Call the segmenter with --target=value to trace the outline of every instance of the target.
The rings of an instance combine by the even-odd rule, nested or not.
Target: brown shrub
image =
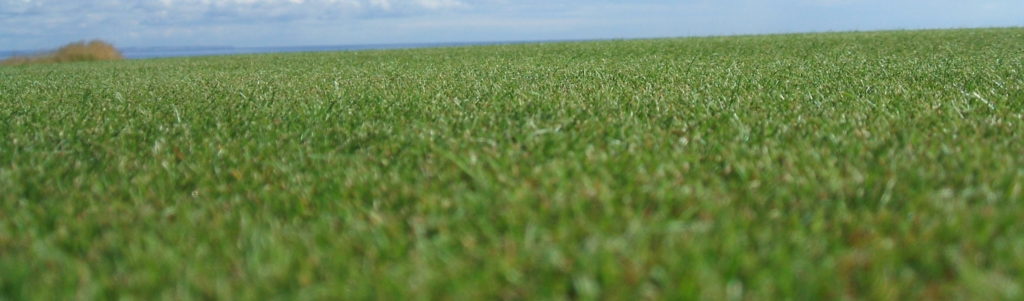
[[[68,44],[52,52],[29,56],[17,56],[0,61],[0,64],[9,65],[17,65],[39,63],[51,63],[64,62],[87,61],[118,60],[123,58],[122,53],[109,43],[99,40],[83,41]]]

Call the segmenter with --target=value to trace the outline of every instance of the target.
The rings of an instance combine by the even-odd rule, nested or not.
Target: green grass
[[[1024,28],[998,29],[817,34],[538,44],[408,50],[232,56],[0,67],[0,299],[505,299],[950,299],[1024,299]]]

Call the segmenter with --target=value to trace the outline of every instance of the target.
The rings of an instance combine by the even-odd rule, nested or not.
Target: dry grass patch
[[[0,61],[0,64],[7,65],[17,65],[41,63],[53,63],[83,61],[94,61],[117,60],[123,59],[122,53],[109,43],[101,40],[75,42],[65,45],[55,51],[36,55],[26,56],[17,56]]]

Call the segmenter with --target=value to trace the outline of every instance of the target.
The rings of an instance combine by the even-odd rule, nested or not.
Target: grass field
[[[851,33],[586,42],[405,50],[203,57],[0,67],[0,300],[101,298],[168,299],[709,299],[1024,299],[1024,29],[993,29]]]

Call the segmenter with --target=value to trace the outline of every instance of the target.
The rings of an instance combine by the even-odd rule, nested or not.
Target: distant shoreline
[[[179,46],[133,47],[125,47],[120,49],[125,58],[133,59],[212,56],[229,55],[306,52],[352,51],[365,50],[383,50],[475,46],[502,45],[538,43],[577,42],[626,40],[668,39],[687,38],[703,38],[786,35],[821,34],[854,33],[871,33],[913,31],[938,31],[961,30],[1000,29],[1015,29],[1024,28],[1020,26],[1010,26],[1008,27],[974,27],[940,28],[913,28],[874,30],[849,30],[827,31],[791,32],[748,34],[742,33],[719,35],[704,35],[661,37],[645,37],[577,39],[525,40],[496,41],[454,42],[422,43],[372,44],[337,45],[281,46],[249,47],[221,46]],[[0,50],[0,60],[15,56],[31,55],[45,53],[51,50]]]
[[[554,42],[565,42],[563,41],[501,41],[499,42],[465,42],[431,43],[387,44],[341,45],[288,46],[250,47],[217,46],[175,47],[128,47],[120,49],[126,59],[140,59],[229,55],[304,52],[317,52],[340,51],[403,49],[472,46]],[[16,50],[14,51],[0,51],[0,59],[23,55],[30,55],[47,52],[44,50]]]

